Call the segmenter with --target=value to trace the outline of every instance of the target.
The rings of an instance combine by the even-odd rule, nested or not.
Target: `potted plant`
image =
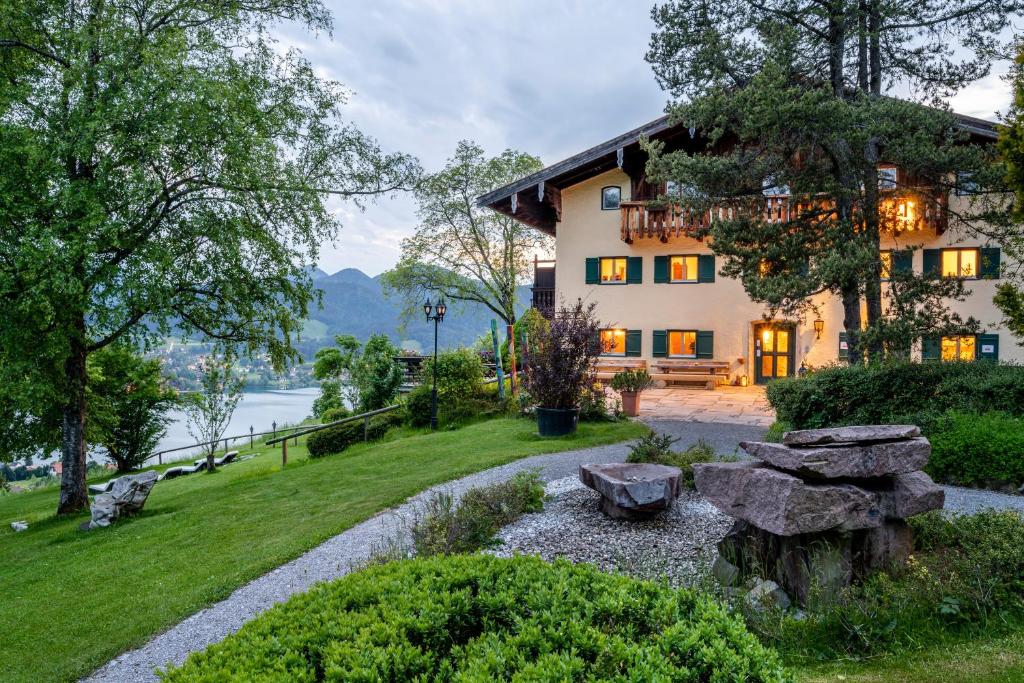
[[[594,342],[600,326],[594,315],[595,304],[585,305],[580,300],[572,307],[560,306],[549,325],[542,327],[530,345],[530,368],[525,382],[527,390],[536,403],[538,430],[541,436],[563,436],[574,432],[579,418],[579,402],[584,389],[593,383],[593,361],[599,350]]]
[[[612,389],[619,392],[622,398],[623,411],[627,416],[634,417],[639,416],[640,393],[649,388],[653,385],[653,380],[645,369],[626,369],[615,374],[610,383]]]

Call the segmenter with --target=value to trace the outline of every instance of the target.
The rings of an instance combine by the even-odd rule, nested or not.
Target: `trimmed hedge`
[[[707,595],[600,572],[593,567],[560,561],[550,564],[535,557],[500,558],[474,555],[417,559],[376,566],[317,587],[267,611],[237,632],[162,675],[164,681],[415,681],[574,680],[603,681],[792,681],[774,652],[760,644],[737,617]]]
[[[848,424],[875,424],[896,422],[898,418],[920,424],[950,410],[981,412],[999,411],[1014,415],[1024,415],[1024,367],[987,362],[915,363],[901,362],[864,367],[852,366],[832,366],[816,370],[802,378],[781,379],[768,384],[767,397],[780,421],[787,423],[794,429],[817,428]]]
[[[932,452],[926,470],[936,480],[962,485],[991,487],[1009,484],[1015,488],[1024,483],[1024,420],[1001,413],[973,414],[952,412],[938,418],[926,431],[932,446]]]
[[[351,422],[314,432],[308,437],[307,446],[310,457],[316,458],[341,452],[351,445],[364,440],[364,420],[356,420]],[[400,409],[399,409],[370,418],[367,434],[370,441],[380,440],[391,428],[401,425],[404,420]]]

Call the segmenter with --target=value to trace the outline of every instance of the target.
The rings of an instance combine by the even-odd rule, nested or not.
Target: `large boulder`
[[[640,519],[649,517],[670,507],[681,491],[681,469],[674,467],[648,463],[614,463],[610,464],[585,464],[580,466],[579,477],[582,483],[601,494],[602,498],[602,511],[610,517],[624,519]]]
[[[878,497],[880,508],[887,519],[903,519],[929,511],[944,508],[945,491],[939,486],[924,472],[918,471],[887,478],[872,484],[880,488],[873,491]]]
[[[870,443],[849,445],[833,445],[797,448],[778,443],[760,442],[743,442],[739,445],[750,455],[766,462],[774,467],[810,478],[834,479],[839,478],[868,478],[902,474],[920,470],[927,463],[931,449],[929,441],[922,436],[898,441],[878,441]]]
[[[914,425],[863,425],[832,428],[787,431],[783,436],[782,443],[791,446],[807,446],[840,443],[858,443],[905,439],[921,436],[920,428]]]
[[[91,519],[87,526],[92,529],[108,526],[121,517],[136,514],[142,509],[153,487],[158,479],[158,474],[151,470],[139,474],[122,476],[114,484],[110,491],[96,496],[91,506]]]

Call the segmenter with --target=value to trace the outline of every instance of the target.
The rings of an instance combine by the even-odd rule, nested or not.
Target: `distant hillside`
[[[429,351],[433,344],[433,324],[424,321],[422,314],[413,317],[401,332],[401,304],[397,297],[385,297],[379,276],[372,278],[358,269],[348,268],[329,275],[318,269],[311,270],[314,285],[323,292],[322,310],[313,310],[304,330],[302,347],[318,347],[330,342],[336,334],[351,334],[363,342],[372,334],[385,333],[397,343],[404,340],[415,341],[423,352]],[[449,302],[449,311],[439,329],[439,347],[446,348],[472,344],[478,338],[489,331],[493,313],[483,305]],[[519,289],[518,298],[522,312],[529,306],[530,288],[522,285]]]

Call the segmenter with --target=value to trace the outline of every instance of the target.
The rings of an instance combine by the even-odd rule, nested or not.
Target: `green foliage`
[[[437,492],[425,503],[424,508],[410,526],[412,548],[416,556],[423,557],[440,554],[456,554],[472,552],[491,545],[496,532],[528,512],[538,512],[543,509],[544,485],[536,471],[518,472],[508,480],[482,487],[470,488],[457,504],[451,493],[446,491]]]
[[[543,164],[535,157],[509,149],[489,159],[480,146],[470,141],[460,141],[453,155],[442,170],[423,179],[416,189],[419,224],[412,235],[402,241],[402,255],[398,265],[382,277],[385,288],[400,293],[405,301],[406,315],[421,315],[423,301],[441,295],[452,302],[478,302],[488,307],[506,324],[512,323],[521,309],[516,301],[517,283],[530,276],[534,254],[550,250],[553,241],[543,233],[508,216],[477,205],[475,198],[539,170]]]
[[[692,465],[696,464],[716,461],[724,459],[716,456],[714,449],[707,441],[700,439],[682,451],[672,451],[672,445],[680,440],[665,434],[659,435],[651,431],[631,445],[626,461],[632,463],[655,463],[680,468],[682,473],[681,484],[691,490],[695,489]]]
[[[560,306],[546,331],[530,346],[530,369],[523,383],[539,407],[553,409],[568,409],[577,408],[583,391],[594,384],[593,361],[599,353],[599,344],[595,343],[601,325],[595,314],[596,304],[592,302],[586,305],[580,300],[570,307]]]
[[[397,396],[403,379],[402,367],[394,360],[399,351],[390,341],[386,334],[372,335],[363,347],[352,335],[340,335],[335,338],[336,346],[322,348],[316,352],[313,372],[314,376],[322,381],[320,399],[329,407],[344,405],[343,392],[350,403],[362,412],[375,410],[391,405]]]
[[[990,636],[1010,628],[1019,628],[1024,621],[1024,521],[1016,512],[990,510],[967,516],[934,512],[909,519],[915,535],[915,553],[906,566],[877,574],[835,598],[810,602],[801,618],[777,614],[748,614],[748,626],[789,658],[817,661],[841,658],[860,658],[886,653],[902,654],[925,644],[982,636]]]
[[[653,386],[653,380],[649,374],[645,369],[628,369],[617,372],[612,378],[610,385],[613,390],[621,392],[641,392]]]
[[[327,421],[324,416],[328,413],[340,409],[345,410],[345,402],[342,393],[342,385],[340,380],[332,379],[325,379],[320,381],[320,393],[313,403],[312,408],[312,416],[322,421]]]
[[[170,421],[167,411],[179,403],[176,393],[167,386],[158,360],[145,360],[130,349],[120,346],[111,346],[92,354],[89,365],[90,388],[88,396],[90,440],[103,447],[117,466],[118,472],[127,472],[141,466],[155,448]]]
[[[320,421],[323,423],[328,423],[340,420],[351,415],[351,411],[344,407],[338,407],[326,410],[320,417]]]
[[[1024,483],[1024,419],[997,412],[977,414],[973,413],[951,412],[940,417],[925,431],[933,447],[926,470],[934,479],[961,485],[982,486],[997,484],[1012,484],[1015,488]]]
[[[950,410],[977,412],[1001,411],[1013,415],[1024,415],[1024,367],[986,362],[929,362],[925,363],[894,362],[864,367],[832,366],[815,370],[804,377],[777,380],[767,386],[767,399],[775,410],[778,420],[786,422],[796,429],[815,428],[849,424],[868,424],[891,423],[919,414],[925,417]]]
[[[221,643],[193,656],[181,667],[171,669],[163,678],[169,683],[205,680],[250,680],[271,677],[305,680],[314,671],[324,671],[340,680],[459,680],[714,681],[779,682],[792,680],[776,656],[745,631],[741,622],[708,596],[615,575],[605,574],[588,565],[573,565],[563,561],[550,564],[532,556],[507,559],[476,555],[428,558],[383,564],[318,587],[266,612]]]
[[[394,410],[387,413],[370,417],[368,425],[364,425],[364,420],[360,419],[318,431],[309,435],[307,442],[307,447],[310,457],[317,458],[340,453],[353,444],[365,441],[376,441],[382,439],[387,433],[391,429],[402,424],[403,420],[399,410]]]
[[[769,427],[763,439],[768,442],[780,443],[786,431],[792,431],[792,426],[782,420],[775,420]]]
[[[1005,281],[999,285],[993,302],[1003,315],[1003,325],[1018,339],[1018,343],[1024,344],[1024,293],[1013,284]],[[1022,183],[1021,193],[1024,194],[1024,183]]]
[[[581,393],[579,401],[579,420],[583,422],[604,422],[622,419],[621,401],[609,397],[602,386],[595,384],[584,387]]]
[[[241,398],[245,383],[244,376],[236,372],[231,355],[221,357],[211,354],[202,359],[200,363],[200,377],[201,391],[188,395],[183,402],[187,420],[187,429],[196,442],[201,444],[206,456],[208,473],[214,472],[214,455],[219,445],[218,441],[223,437],[236,407]]]
[[[528,346],[532,346],[535,341],[543,337],[549,326],[547,319],[536,309],[531,307],[526,310],[516,321],[513,326],[513,332],[515,340],[515,346],[517,353],[517,363],[521,366],[524,360],[523,347],[524,336]],[[508,373],[511,369],[511,363],[509,351],[509,342],[507,338],[502,344],[501,351],[503,362],[503,369]],[[492,346],[489,340],[486,345],[487,350],[491,350]],[[526,360],[529,361],[529,349],[526,349]]]
[[[439,354],[436,367],[437,372],[436,379],[439,399],[447,400],[474,396],[480,394],[484,371],[483,365],[478,354],[471,349],[461,348]],[[431,356],[423,365],[420,377],[424,385],[432,385],[434,378],[434,362]]]

